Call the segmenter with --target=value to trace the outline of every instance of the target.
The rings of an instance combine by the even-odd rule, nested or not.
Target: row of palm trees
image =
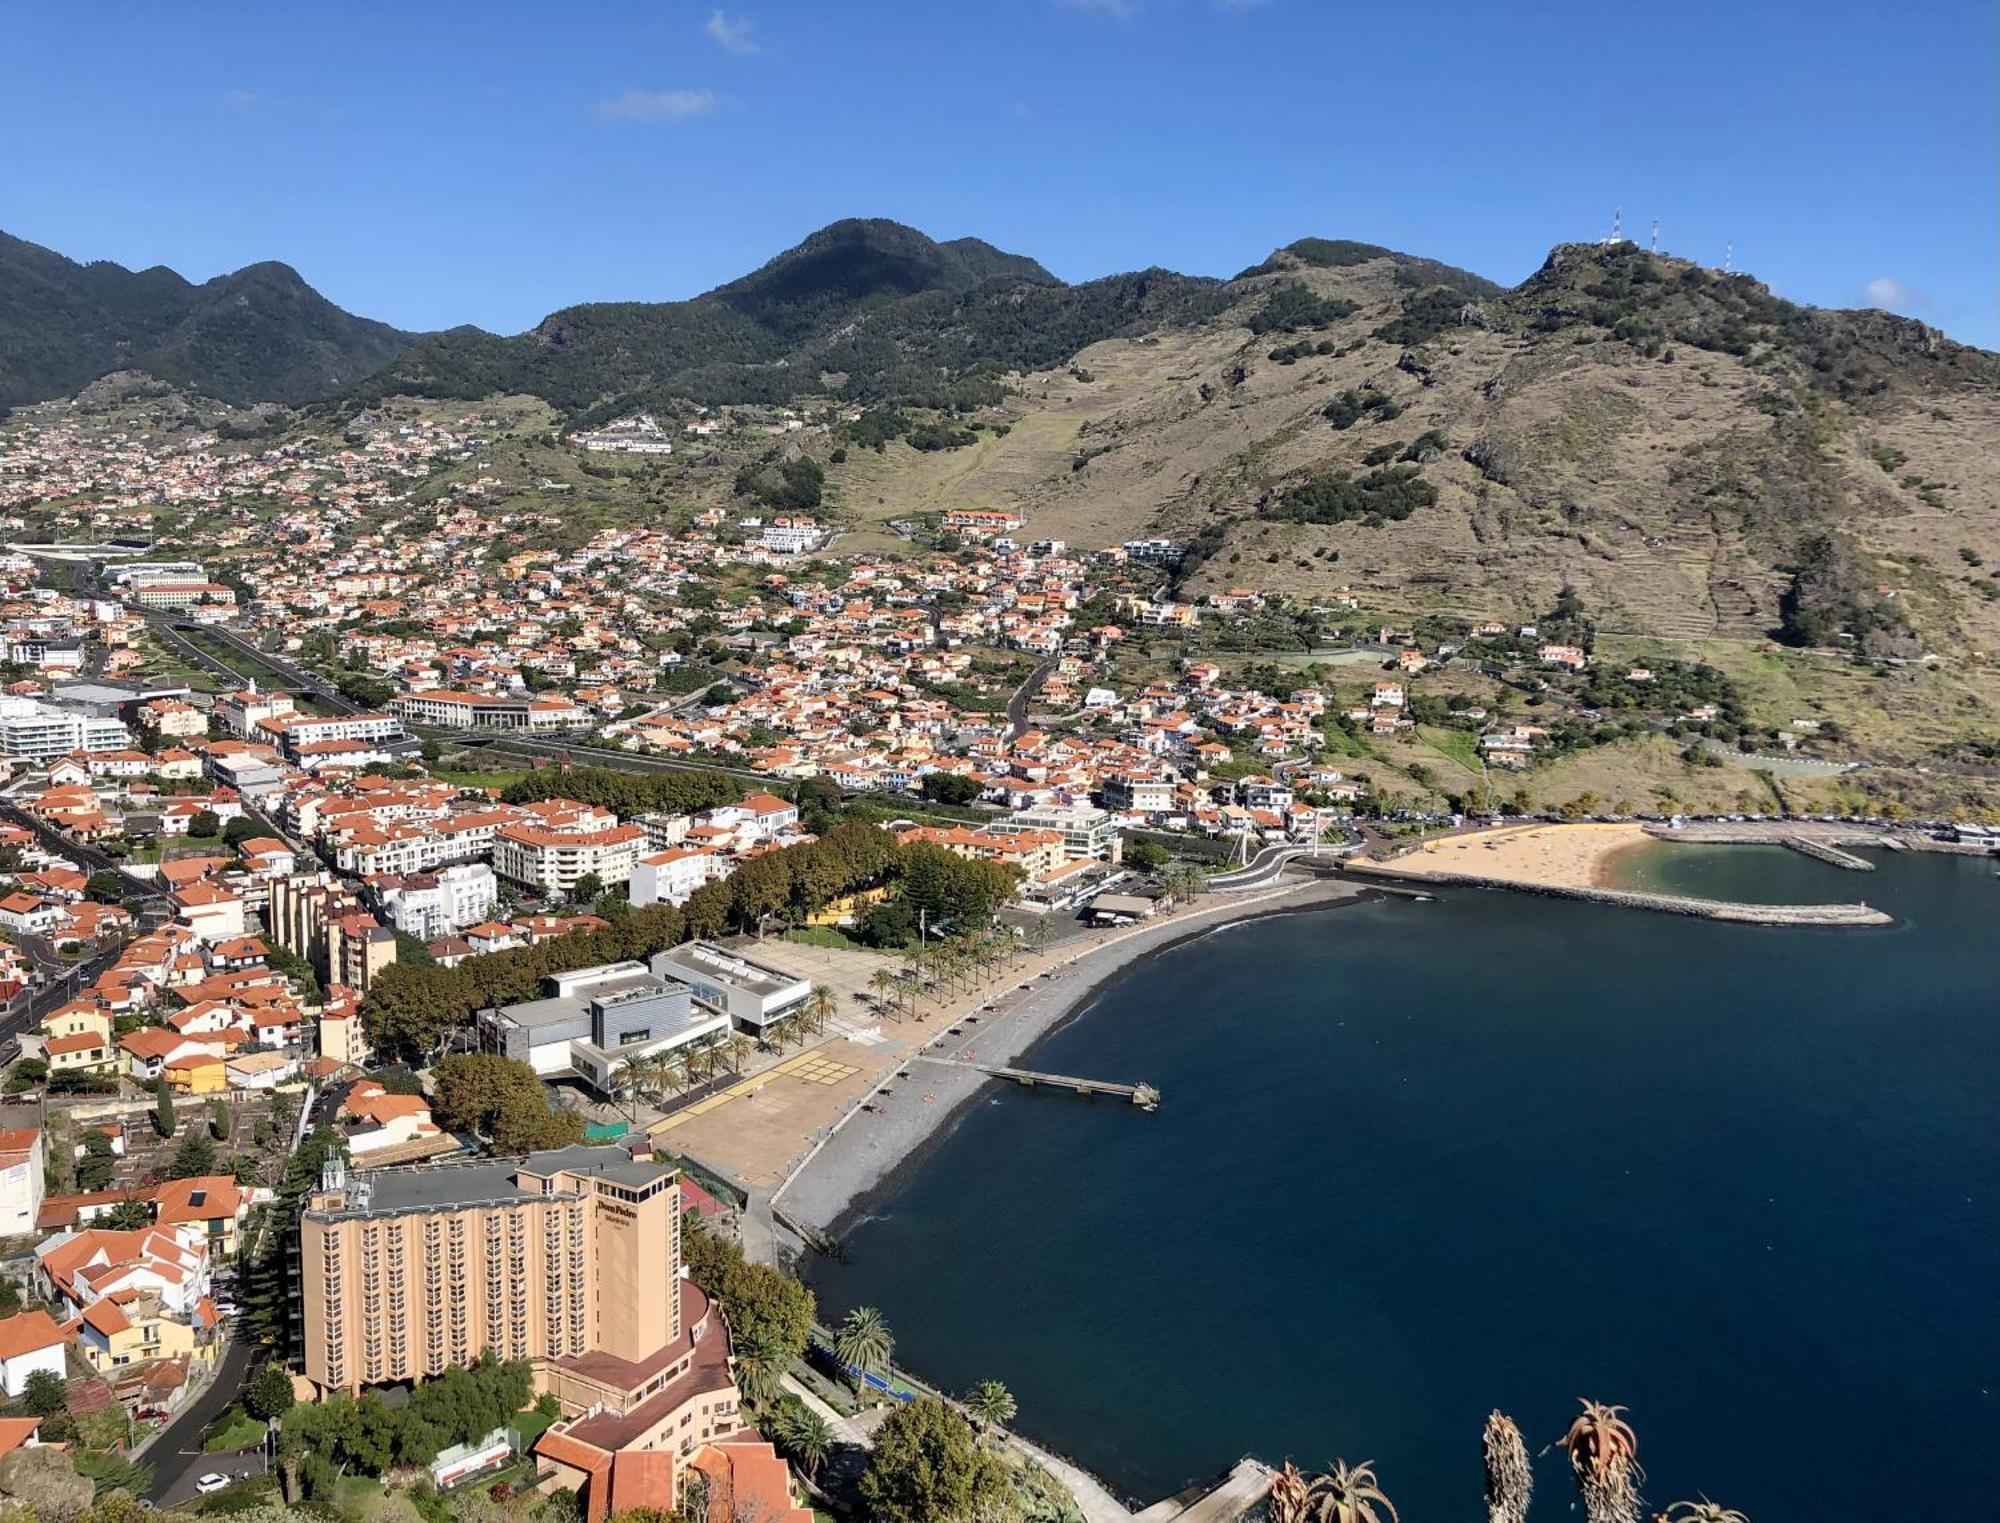
[[[797,1008],[767,1025],[755,1040],[739,1032],[709,1034],[681,1049],[627,1059],[619,1065],[620,1091],[628,1095],[649,1095],[658,1098],[706,1083],[726,1072],[740,1076],[745,1064],[757,1050],[781,1052],[788,1046],[824,1033],[837,1007],[835,991],[825,983],[814,984],[810,997]]]
[[[1638,1441],[1622,1407],[1582,1399],[1581,1410],[1564,1434],[1547,1447],[1564,1449],[1587,1523],[1638,1523],[1644,1506],[1638,1489],[1645,1476],[1637,1460]],[[1326,1472],[1308,1479],[1289,1462],[1273,1481],[1268,1500],[1269,1523],[1400,1523],[1396,1509],[1383,1490],[1370,1460],[1351,1466],[1337,1459]],[[1532,1462],[1517,1424],[1497,1410],[1488,1417],[1483,1436],[1488,1523],[1524,1523],[1533,1493]],[[1674,1503],[1653,1523],[1749,1523],[1745,1515],[1705,1498]]]
[[[915,1016],[926,994],[938,1001],[988,986],[1005,972],[1013,970],[1029,951],[1040,952],[1046,945],[1050,933],[1046,924],[1038,921],[1025,939],[1004,931],[939,940],[904,951],[904,969],[878,968],[869,980],[878,1005],[897,1017]]]

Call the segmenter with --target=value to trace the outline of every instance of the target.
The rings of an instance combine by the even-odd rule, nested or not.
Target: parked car
[[[197,1492],[205,1495],[221,1490],[232,1484],[232,1478],[221,1473],[209,1472],[199,1477],[195,1483]]]

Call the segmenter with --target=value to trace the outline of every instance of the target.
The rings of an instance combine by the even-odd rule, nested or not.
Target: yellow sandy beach
[[[1527,885],[1572,888],[1615,886],[1609,869],[1612,856],[1647,840],[1639,823],[1532,824],[1475,832],[1430,842],[1392,861],[1368,864],[1373,870],[1417,877],[1465,875]]]

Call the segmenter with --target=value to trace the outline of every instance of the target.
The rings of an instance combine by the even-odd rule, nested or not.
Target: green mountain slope
[[[899,223],[877,219],[838,221],[749,275],[686,302],[590,304],[556,311],[529,333],[503,339],[464,328],[420,342],[363,389],[370,399],[402,392],[472,398],[498,391],[533,394],[582,420],[685,398],[701,402],[779,402],[811,394],[916,400],[933,398],[973,372],[1049,365],[1102,338],[1213,313],[1219,283],[1155,271],[1065,286],[1035,261],[970,238],[941,243]]]
[[[320,296],[287,265],[263,262],[195,286],[164,266],[135,272],[110,262],[79,264],[37,245],[0,233],[0,407],[68,394],[113,371],[134,368],[194,391],[240,405],[261,401],[302,402],[331,395],[376,371],[410,345],[413,335],[345,312]]]

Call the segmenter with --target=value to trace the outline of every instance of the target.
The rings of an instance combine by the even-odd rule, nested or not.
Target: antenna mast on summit
[[[1622,241],[1622,207],[1615,207],[1613,224],[1610,241],[1615,244]]]
[[[1733,240],[1726,245],[1725,261],[1723,267],[1723,273],[1731,273],[1733,264]]]
[[[1657,254],[1659,238],[1659,218],[1655,217],[1652,221],[1652,227],[1650,249],[1652,253]]]

